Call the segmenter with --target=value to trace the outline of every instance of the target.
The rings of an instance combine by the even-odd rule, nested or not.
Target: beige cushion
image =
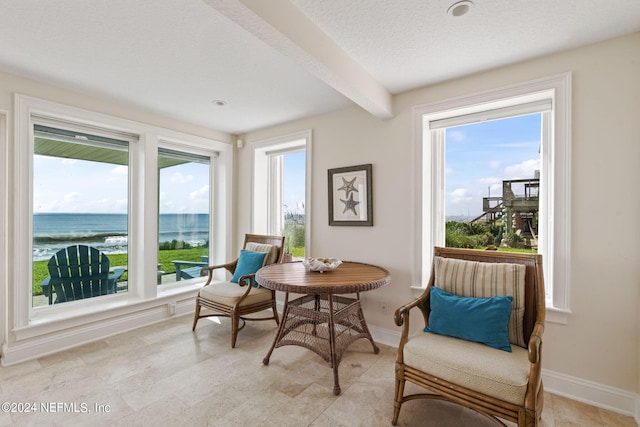
[[[489,263],[439,257],[434,257],[435,271],[435,286],[455,295],[466,297],[475,297],[482,298],[496,296],[512,296],[512,311],[509,321],[509,340],[512,344],[522,347],[526,347],[523,323],[525,299],[524,291],[525,281],[525,266],[521,264],[501,263]]]
[[[403,349],[404,364],[431,375],[493,397],[518,405],[523,404],[528,382],[530,365],[527,350],[514,346],[511,353],[482,344],[450,337],[430,333],[420,332],[410,338]]]
[[[199,293],[199,296],[205,299],[223,304],[229,306],[235,305],[239,299],[247,290],[247,286],[240,286],[239,284],[230,282],[215,282],[202,288]],[[261,287],[252,287],[250,293],[242,302],[239,306],[242,306],[271,300],[271,291]]]
[[[246,250],[257,252],[266,252],[267,254],[265,257],[263,265],[267,265],[275,263],[277,260],[278,252],[278,248],[274,245],[258,243],[254,242],[248,242],[245,247],[245,251]]]

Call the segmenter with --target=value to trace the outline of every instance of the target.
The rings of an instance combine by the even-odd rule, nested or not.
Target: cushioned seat
[[[277,326],[279,322],[275,297],[275,291],[260,287],[254,280],[255,274],[258,269],[265,265],[282,262],[283,251],[285,238],[281,236],[246,234],[244,244],[239,257],[233,261],[222,265],[208,266],[202,268],[200,273],[209,275],[207,281],[197,296],[192,330],[195,330],[198,320],[203,317],[216,316],[230,317],[231,321],[231,346],[235,348],[238,332],[245,324],[245,320],[275,320]],[[223,268],[233,275],[229,281],[219,281],[213,279],[214,270]],[[261,312],[266,310],[271,310],[273,314],[269,316],[258,315],[245,318],[241,316]],[[201,314],[201,307],[211,310]]]
[[[423,293],[417,298],[396,310],[394,321],[403,329],[396,359],[393,425],[397,424],[403,403],[416,399],[439,399],[448,400],[484,414],[500,425],[505,425],[501,420],[513,421],[520,427],[533,427],[538,425],[543,407],[543,386],[541,377],[542,339],[545,316],[545,297],[541,254],[532,254],[436,247],[430,277]],[[406,381],[427,389],[431,393],[404,394]],[[411,310],[420,314],[425,323],[411,326]],[[415,333],[418,325],[422,331]]]
[[[200,297],[211,301],[216,301],[222,304],[232,306],[239,302],[239,306],[245,306],[271,300],[271,291],[265,288],[259,287],[252,287],[246,297],[242,298],[248,288],[238,286],[238,283],[228,282],[219,282],[212,286],[207,286],[202,289],[199,294]]]
[[[409,338],[403,349],[404,363],[423,372],[428,372],[434,376],[484,394],[489,394],[502,400],[516,404],[523,401],[529,379],[529,370],[530,366],[526,349],[516,346],[512,346],[512,352],[503,351],[483,344],[430,333],[421,332]]]

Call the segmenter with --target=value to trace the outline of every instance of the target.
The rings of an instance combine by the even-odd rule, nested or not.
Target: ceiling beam
[[[288,0],[202,0],[214,9],[227,17],[284,55],[376,117],[386,119],[393,117],[391,94],[361,66],[348,55],[342,48],[323,32],[293,4]]]

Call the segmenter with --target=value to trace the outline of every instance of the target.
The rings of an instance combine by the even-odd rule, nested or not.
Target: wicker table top
[[[361,292],[375,289],[390,283],[390,274],[385,268],[363,263],[345,261],[333,271],[320,273],[308,271],[301,262],[273,264],[264,267],[256,273],[255,279],[263,287],[280,291],[304,294],[341,294]]]

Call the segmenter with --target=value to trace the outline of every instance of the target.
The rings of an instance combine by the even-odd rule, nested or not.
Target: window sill
[[[89,304],[79,304],[75,307],[64,307],[64,310],[50,310],[38,313],[31,318],[27,326],[16,328],[12,331],[18,342],[77,327],[83,327],[92,323],[111,322],[122,316],[128,316],[134,313],[152,309],[180,300],[188,299],[194,297],[203,284],[202,280],[194,281],[185,285],[158,290],[157,296],[152,298],[144,299],[131,295],[115,295],[104,300]]]
[[[568,324],[569,317],[573,313],[567,309],[556,308],[558,307],[546,306],[546,314],[545,318],[546,322],[562,324]]]

